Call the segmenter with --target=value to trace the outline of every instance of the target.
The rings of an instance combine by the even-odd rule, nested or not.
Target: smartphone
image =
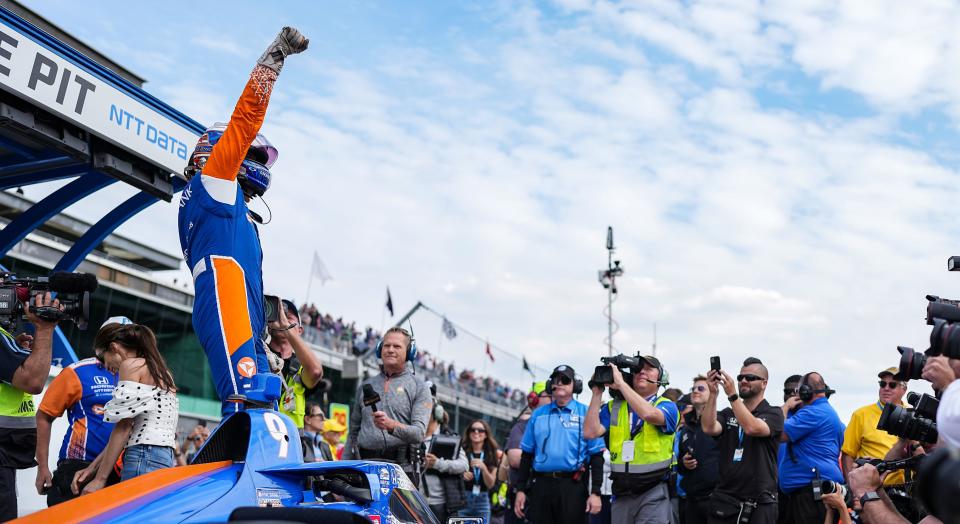
[[[281,304],[279,296],[268,295],[264,295],[264,311],[267,323],[278,322],[280,319]]]
[[[720,358],[719,356],[714,356],[710,357],[710,362],[711,370],[718,371],[722,370],[721,369]]]

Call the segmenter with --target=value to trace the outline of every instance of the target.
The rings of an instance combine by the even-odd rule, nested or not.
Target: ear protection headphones
[[[825,384],[823,389],[813,389],[808,383],[808,378],[813,372],[804,375],[800,385],[797,390],[799,399],[804,402],[808,402],[813,399],[814,395],[823,392],[828,399],[835,391]]]
[[[573,382],[573,389],[572,391],[574,395],[578,395],[582,393],[583,389],[583,383],[582,379],[579,375],[575,375]],[[553,377],[547,378],[545,390],[548,394],[552,395],[554,385],[553,381]]]
[[[412,334],[402,327],[397,326],[388,329],[377,343],[375,350],[375,354],[378,359],[382,358],[382,349],[383,341],[386,335],[392,332],[400,333],[406,336],[409,342],[406,357],[406,361],[412,361],[416,358],[417,352],[416,344]]]

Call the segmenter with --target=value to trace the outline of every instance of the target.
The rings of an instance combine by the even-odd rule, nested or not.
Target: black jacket
[[[678,471],[681,476],[680,486],[685,492],[687,497],[699,498],[709,496],[719,481],[719,449],[717,440],[703,432],[699,419],[695,412],[691,412],[686,418],[682,427],[677,436],[680,440],[678,449],[677,466]],[[684,467],[683,456],[689,452],[697,461],[697,468],[690,470]]]

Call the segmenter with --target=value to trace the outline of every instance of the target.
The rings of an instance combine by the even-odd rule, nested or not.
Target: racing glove
[[[258,60],[258,64],[268,68],[277,73],[281,71],[284,60],[288,55],[300,53],[307,49],[309,40],[300,33],[297,29],[290,27],[284,27]]]

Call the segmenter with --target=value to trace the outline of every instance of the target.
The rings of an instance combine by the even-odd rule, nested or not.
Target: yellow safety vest
[[[608,405],[610,412],[610,420],[609,441],[611,460],[611,472],[634,474],[648,473],[667,469],[671,466],[673,459],[673,446],[675,434],[665,434],[655,425],[645,422],[636,436],[631,438],[630,412],[626,402],[622,400],[611,400]],[[631,461],[625,462],[622,456],[623,444],[630,439],[634,442],[634,453]],[[670,400],[664,397],[660,397],[654,400],[653,405],[657,406]]]
[[[23,423],[35,417],[36,413],[33,395],[17,389],[11,385],[4,383],[0,383],[0,418],[10,417],[18,420],[13,420],[7,419],[8,424],[0,420],[0,427],[25,427]],[[0,336],[8,337],[14,342],[16,338],[0,326]],[[35,427],[31,423],[31,427]]]
[[[302,364],[297,372],[286,378],[279,405],[279,411],[283,413],[292,419],[297,427],[301,429],[304,427],[305,405],[306,404],[305,397],[306,388],[302,382]]]

